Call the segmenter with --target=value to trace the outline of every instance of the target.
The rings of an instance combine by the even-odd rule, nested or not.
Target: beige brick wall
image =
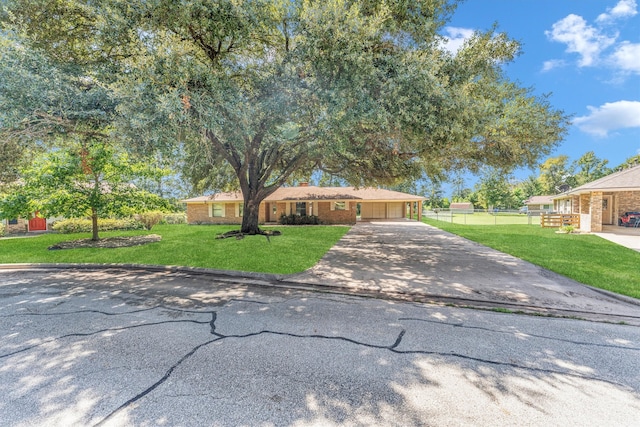
[[[9,220],[4,221],[5,227],[5,233],[9,234],[10,233],[23,233],[27,231],[28,225],[28,221],[23,219],[18,219],[16,224],[9,224]]]
[[[354,224],[356,221],[356,202],[346,202],[346,210],[331,210],[331,204],[334,202],[317,202],[317,215],[322,222],[326,224]]]
[[[196,203],[194,204],[187,204],[187,222],[190,224],[242,224],[242,217],[235,217],[235,203],[225,203],[224,206],[225,217],[209,217],[209,204],[201,203]]]
[[[617,208],[616,217],[621,216],[624,212],[633,211],[640,211],[640,191],[626,191],[617,193]]]
[[[602,214],[603,192],[591,192],[590,202],[591,214],[591,232],[598,232],[602,231]]]

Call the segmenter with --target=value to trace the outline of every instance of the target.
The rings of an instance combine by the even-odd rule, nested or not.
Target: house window
[[[18,223],[18,219],[16,218],[12,219],[11,218],[8,222],[9,225],[17,225]]]
[[[346,202],[344,201],[339,201],[334,203],[334,210],[341,211],[342,211],[346,210]]]
[[[306,216],[306,202],[297,202],[296,205],[296,215],[302,216]]]
[[[224,217],[224,204],[220,203],[216,203],[212,204],[211,212],[211,216],[214,217]]]
[[[235,205],[235,216],[238,217],[243,217],[244,205],[243,203],[238,203],[236,204]]]

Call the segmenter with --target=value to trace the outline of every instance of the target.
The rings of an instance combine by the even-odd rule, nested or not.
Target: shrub
[[[136,220],[143,224],[144,228],[147,230],[151,230],[153,226],[157,225],[159,223],[163,220],[164,213],[160,211],[149,211],[140,214],[134,215]]]
[[[575,231],[575,227],[571,225],[566,225],[560,227],[559,231],[565,233],[571,233]]]
[[[171,214],[164,214],[162,221],[162,223],[167,224],[186,224],[187,222],[187,218],[185,213],[173,213]]]
[[[85,218],[80,219],[67,219],[55,222],[52,227],[53,230],[64,234],[75,233],[88,233],[92,231],[92,220]],[[126,230],[137,230],[144,229],[144,225],[132,218],[125,218],[123,219],[98,219],[98,227],[99,231]]]
[[[5,234],[5,226],[1,221],[0,223],[0,237],[3,237]]]
[[[286,215],[284,213],[279,220],[280,225],[318,225],[322,223],[317,216],[313,215],[307,215],[303,216],[295,214]]]

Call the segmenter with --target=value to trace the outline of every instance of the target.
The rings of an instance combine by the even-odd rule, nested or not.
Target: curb
[[[526,314],[564,318],[568,317],[589,320],[589,316],[601,316],[612,319],[632,319],[627,316],[619,316],[606,313],[577,311],[558,308],[541,307],[524,304],[472,299],[416,292],[407,293],[374,291],[366,289],[340,286],[317,285],[289,280],[295,274],[287,275],[201,268],[196,267],[151,265],[139,264],[81,264],[59,263],[42,264],[34,263],[24,263],[22,264],[0,264],[0,270],[62,270],[66,269],[85,270],[121,269],[128,270],[142,270],[151,272],[170,273],[185,273],[194,275],[211,276],[223,281],[242,280],[244,284],[256,286],[324,293],[331,293],[356,297],[371,298],[418,303],[449,305],[465,308],[472,308],[484,310],[491,310],[502,308]],[[640,306],[640,300],[592,287],[587,285],[583,285],[604,295],[629,303]]]

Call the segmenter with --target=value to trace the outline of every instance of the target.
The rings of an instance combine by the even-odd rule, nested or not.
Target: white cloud
[[[615,67],[623,71],[638,74],[640,74],[640,44],[636,43],[636,44],[625,41],[615,48],[615,52],[612,54],[611,59],[614,63]]]
[[[473,29],[464,28],[456,27],[445,27],[444,29],[447,35],[445,36],[446,40],[444,44],[444,48],[448,51],[455,54],[462,46],[466,40],[472,37],[475,32]]]
[[[596,21],[602,23],[606,23],[614,20],[618,18],[622,18],[635,16],[637,13],[637,5],[635,0],[621,0],[612,8],[607,9],[607,13],[602,14],[597,17]]]
[[[582,131],[600,137],[607,137],[609,132],[626,128],[640,128],[640,101],[626,101],[624,100],[610,103],[606,103],[599,107],[588,106],[590,113],[589,115],[575,118],[573,122]]]
[[[553,69],[560,68],[566,66],[566,61],[562,60],[547,60],[549,61],[544,61],[542,69],[542,72],[546,72],[551,70]]]
[[[581,57],[579,64],[580,67],[594,65],[602,51],[614,43],[616,37],[608,37],[600,32],[597,28],[591,26],[579,15],[571,14],[561,20],[553,24],[551,31],[544,32],[551,40],[563,43],[567,45],[566,51],[572,53],[578,53]]]

